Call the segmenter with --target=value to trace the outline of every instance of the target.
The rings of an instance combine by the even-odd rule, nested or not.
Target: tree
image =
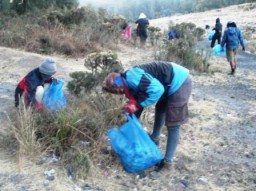
[[[1,0],[0,3],[0,12],[8,11],[10,8],[10,0]]]

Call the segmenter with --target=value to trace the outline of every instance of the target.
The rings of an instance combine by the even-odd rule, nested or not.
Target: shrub
[[[97,52],[89,54],[85,59],[85,67],[89,68],[91,72],[75,72],[70,74],[71,78],[73,78],[74,79],[67,84],[68,90],[72,93],[76,95],[83,94],[86,92],[93,90],[96,90],[97,86],[100,85],[108,73],[115,71],[122,71],[123,69],[122,65],[121,64],[117,59],[117,55],[110,51],[100,51],[102,52]]]
[[[175,24],[171,23],[170,22],[169,31],[176,31],[178,37],[171,40],[167,40],[165,39],[161,45],[157,53],[155,53],[155,58],[158,60],[165,60],[179,63],[188,68],[203,72],[207,71],[208,69],[207,63],[206,63],[210,55],[210,54],[199,52],[196,49],[196,41],[202,38],[203,33],[204,35],[204,30],[200,28],[196,28],[196,26],[192,23],[184,23],[173,25]]]

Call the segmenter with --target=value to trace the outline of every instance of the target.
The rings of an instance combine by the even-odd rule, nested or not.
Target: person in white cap
[[[52,77],[56,72],[57,68],[55,59],[49,57],[44,60],[39,66],[31,71],[20,81],[15,90],[15,107],[19,107],[20,99],[23,95],[24,97],[24,102],[26,106],[35,106],[38,110],[42,110],[42,106],[41,101],[45,90],[44,87],[46,83],[50,83],[53,79]]]
[[[149,21],[144,13],[140,13],[138,20],[134,23],[138,24],[137,27],[137,36],[139,36],[140,40],[141,47],[144,47],[145,45],[146,40],[148,36],[147,28],[149,24]]]

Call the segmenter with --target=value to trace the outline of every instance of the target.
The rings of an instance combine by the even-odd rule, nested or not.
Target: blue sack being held
[[[64,94],[62,89],[64,84],[64,81],[62,80],[53,80],[50,85],[49,87],[45,92],[43,96],[42,103],[45,107],[52,111],[54,111],[60,109],[67,106],[67,101]]]
[[[211,31],[208,36],[208,39],[211,40],[212,40],[213,36],[215,33],[215,31]]]
[[[134,173],[143,171],[155,165],[163,159],[163,157],[159,149],[151,139],[142,126],[135,115],[129,116],[131,115],[126,114],[128,121],[121,126],[120,128],[114,127],[108,130],[108,136],[110,139],[112,147],[119,157],[124,168],[127,172]]]
[[[223,54],[227,53],[226,52],[226,50],[223,46],[222,48],[220,44],[219,44],[215,46],[214,46],[213,50],[212,50],[214,55]]]

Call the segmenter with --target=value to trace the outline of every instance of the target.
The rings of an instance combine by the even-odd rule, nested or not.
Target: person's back
[[[215,32],[212,38],[211,44],[211,48],[213,48],[215,44],[216,39],[218,42],[218,44],[220,44],[222,33],[222,25],[219,18],[217,18],[216,21],[215,27],[213,29]]]
[[[237,64],[237,62],[236,57],[239,46],[239,42],[241,44],[243,52],[244,50],[245,52],[245,45],[244,47],[243,37],[241,32],[237,27],[235,22],[231,21],[230,20],[227,24],[227,28],[224,32],[223,39],[222,37],[221,47],[224,48],[225,43],[226,45],[226,53],[227,59],[230,64],[231,68],[231,75],[234,75],[236,70]]]
[[[219,18],[218,18],[215,25],[215,32],[221,34],[222,32],[222,24],[220,22]]]
[[[137,36],[139,36],[140,40],[142,46],[144,46],[146,40],[148,36],[147,32],[147,28],[149,24],[149,22],[144,13],[141,13],[138,19],[135,23],[138,24],[137,29]]]
[[[230,49],[237,48],[239,47],[239,42],[241,43],[242,47],[244,47],[243,38],[241,32],[238,28],[234,27],[229,27],[225,30],[221,45],[222,45],[223,47],[226,42],[226,47]]]

